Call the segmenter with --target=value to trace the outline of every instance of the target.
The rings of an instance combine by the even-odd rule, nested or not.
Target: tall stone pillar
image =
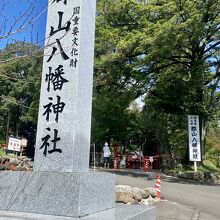
[[[40,171],[77,172],[88,172],[89,164],[90,139],[91,119],[92,92],[94,49],[95,21],[96,0],[55,0],[49,2],[46,35],[46,45],[44,54],[44,58],[39,115],[38,119],[37,140],[36,145],[34,171]]]

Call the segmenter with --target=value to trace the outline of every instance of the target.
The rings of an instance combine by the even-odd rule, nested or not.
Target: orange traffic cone
[[[160,198],[161,197],[161,193],[160,188],[161,188],[160,181],[161,183],[160,179],[160,175],[158,175],[157,178],[155,186],[155,190],[157,191],[157,197]]]

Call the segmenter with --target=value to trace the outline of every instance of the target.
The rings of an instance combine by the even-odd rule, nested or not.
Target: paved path
[[[157,220],[220,220],[220,186],[199,184],[194,182],[180,180],[180,179],[171,177],[161,174],[161,186],[162,196],[164,197],[163,201],[156,205],[156,210]],[[142,188],[145,188],[149,186],[154,187],[156,179],[158,172],[152,172],[147,174],[140,170],[107,170],[99,169],[94,172],[101,172],[105,171],[112,173],[116,173],[116,183],[119,184],[134,186]],[[0,211],[0,220],[19,220],[23,219],[30,220],[51,220],[72,219],[76,218],[60,217],[56,216],[34,215],[30,213],[24,213],[8,212]],[[95,216],[94,220],[108,220],[105,218],[96,218]]]
[[[196,220],[220,220],[220,186],[208,184],[208,185],[198,183],[190,181],[181,180],[177,178],[171,177],[161,174],[161,188],[162,196],[165,200],[158,205],[157,219],[179,219],[183,220],[187,219]],[[140,170],[131,170],[128,169],[124,170],[120,170],[116,171],[112,170],[107,170],[107,172],[112,172],[117,174],[116,183],[144,188],[150,186],[154,187],[156,179],[158,172],[152,172],[147,174]]]

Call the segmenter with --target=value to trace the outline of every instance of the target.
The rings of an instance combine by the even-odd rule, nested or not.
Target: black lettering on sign
[[[67,32],[70,28],[71,22],[69,21],[68,20],[66,26],[63,26],[62,28],[62,24],[63,12],[59,11],[58,10],[59,20],[57,31],[56,29],[55,31],[53,26],[51,26],[51,30],[49,35],[52,36],[58,32],[64,30]]]
[[[61,31],[66,31],[67,33],[70,29],[71,22],[69,21],[67,21],[65,26],[62,25],[63,21],[63,14],[65,14],[61,11],[58,11],[59,20],[58,22],[58,26],[56,30],[55,29],[52,25],[51,28],[49,36],[52,36]],[[60,39],[56,39],[56,42],[60,52],[62,59],[65,60],[69,59],[68,55],[65,52],[60,41]],[[57,47],[53,46],[52,52],[50,56],[47,61],[48,62],[50,62],[54,55],[57,50]]]
[[[193,159],[198,159],[198,154],[193,154]]]
[[[45,108],[45,113],[44,111],[43,116],[46,115],[46,120],[49,121],[50,119],[50,115],[52,112],[56,115],[55,120],[58,124],[59,118],[59,113],[62,113],[65,106],[65,103],[60,101],[61,99],[61,97],[59,96],[57,96],[57,100],[56,104],[54,104],[51,102],[46,105],[43,106],[44,110]],[[53,98],[51,97],[47,98],[51,101],[53,101]]]
[[[60,3],[58,2],[63,1],[64,4],[67,5],[67,0],[62,1],[64,0],[55,0],[51,3],[57,2],[55,3]]]
[[[65,73],[63,69],[63,65],[59,65],[55,70],[54,74],[52,71],[52,67],[49,67],[49,74],[46,74],[46,78],[45,81],[48,82],[47,90],[49,93],[50,89],[50,85],[53,84],[53,89],[54,91],[58,90],[62,90],[63,86],[63,84],[69,82],[69,81],[65,79],[62,75],[66,74]]]
[[[80,14],[80,6],[78,6],[74,8],[73,11],[73,15]]]
[[[73,25],[79,25],[79,23],[80,17],[76,16],[71,20],[73,21]]]
[[[73,56],[75,56],[79,55],[78,50],[79,49],[73,48],[71,52],[72,57]]]
[[[72,41],[73,42],[72,46],[79,46],[78,39],[77,37],[74,37]]]
[[[58,135],[58,130],[56,129],[54,129],[54,133],[53,140],[52,139],[49,143],[49,141],[51,137],[48,133],[45,137],[41,138],[43,143],[42,144],[40,148],[41,149],[43,149],[43,153],[46,158],[47,154],[47,153],[51,154],[55,152],[62,153],[62,150],[57,148],[57,142],[61,140],[60,136],[59,138]],[[50,142],[52,142],[52,149],[48,149],[50,148]],[[51,128],[47,127],[49,128],[46,128],[47,131],[51,131]]]
[[[70,67],[76,67],[77,65],[78,61],[75,57],[75,59],[71,59],[70,62]]]
[[[63,60],[67,60],[70,58],[68,56],[64,51],[61,44],[59,39],[56,39],[57,44],[60,51],[61,56]],[[47,62],[51,62],[50,61],[53,57],[55,53],[57,50],[57,48],[55,47],[53,47],[53,50],[48,60],[47,61]]]

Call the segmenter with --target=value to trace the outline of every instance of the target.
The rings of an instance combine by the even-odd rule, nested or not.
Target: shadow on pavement
[[[142,170],[138,169],[137,170],[131,169],[116,169],[118,170],[110,169],[96,169],[100,172],[105,172],[112,173],[123,176],[129,176],[137,178],[141,178],[149,180],[155,180],[157,176],[157,173],[155,172],[151,173],[151,172],[146,173]]]
[[[169,176],[166,175],[159,170],[152,170],[152,172],[144,172],[143,170],[139,169],[102,169],[98,168],[97,171],[100,172],[105,172],[112,173],[123,176],[128,176],[132,177],[145,179],[150,180],[156,180],[158,174],[160,174],[162,180],[166,182],[172,183],[187,184],[197,185],[214,186],[219,186],[220,188],[220,184],[211,183],[205,182],[198,182],[191,180],[185,179],[181,179],[177,177]]]
[[[210,186],[219,186],[220,188],[220,184],[207,182],[198,182],[194,180],[182,179],[181,179],[177,177],[169,176],[165,176],[167,177],[163,178],[163,182],[164,181],[171,183],[187,184],[197,185]]]

